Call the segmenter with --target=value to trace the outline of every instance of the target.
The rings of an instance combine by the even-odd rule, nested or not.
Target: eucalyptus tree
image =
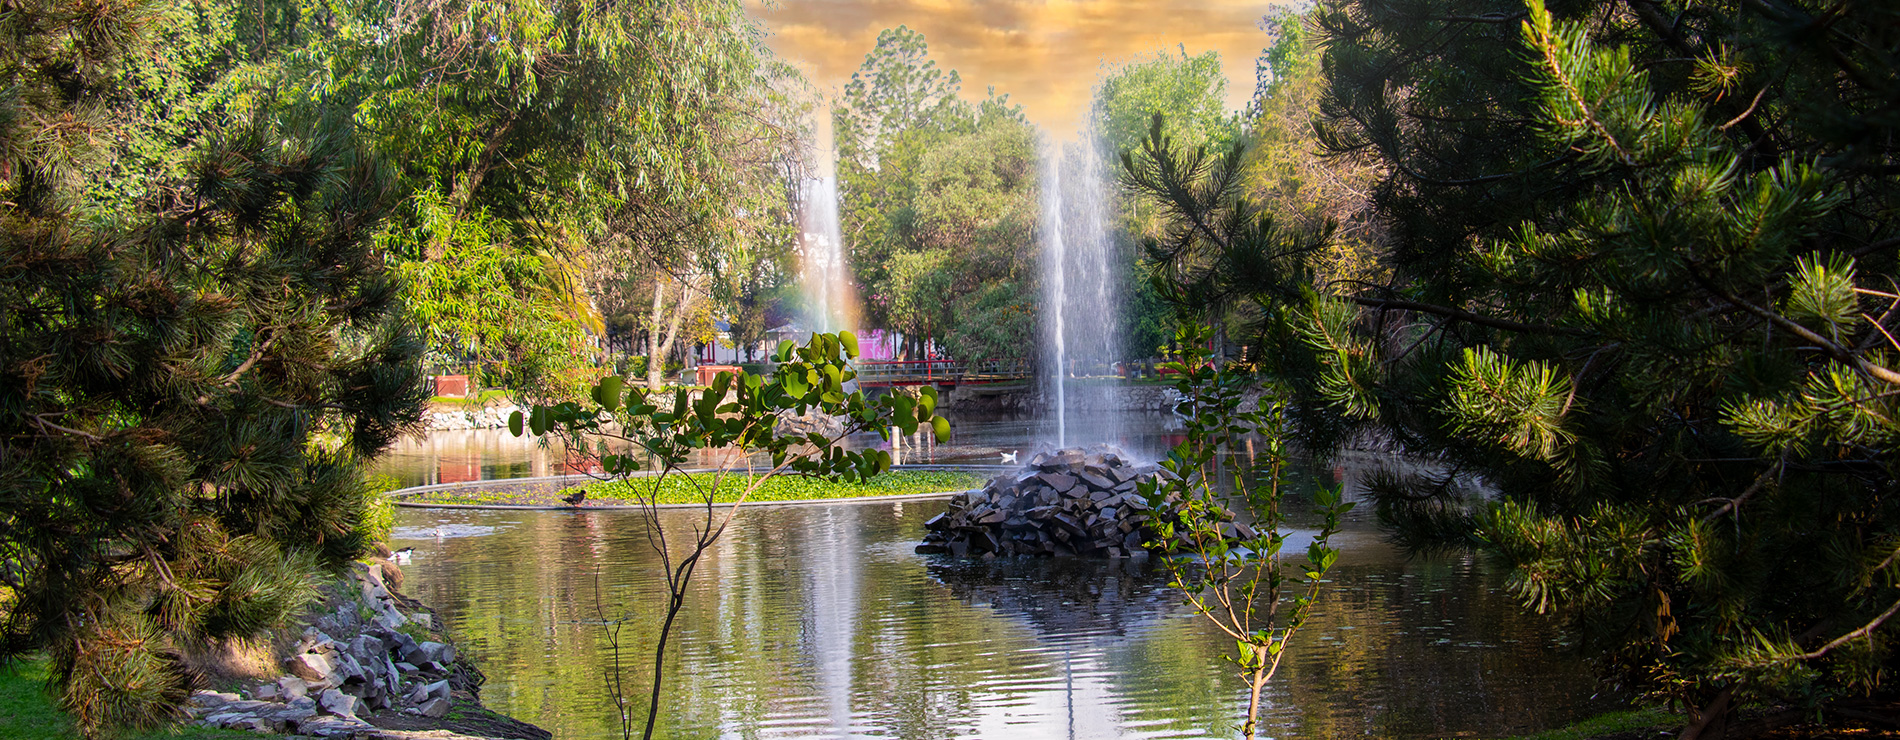
[[[1034,290],[1037,134],[1018,105],[991,89],[984,100],[973,102],[958,98],[959,75],[937,69],[922,35],[903,26],[883,32],[834,111],[844,237],[865,303],[866,321],[905,333],[913,356],[932,340],[958,357],[1024,357],[1034,332],[1034,312],[1027,303]]]
[[[1265,358],[1295,396],[1295,427],[1315,451],[1363,440],[1397,446],[1430,462],[1374,486],[1380,516],[1413,545],[1481,546],[1513,567],[1511,585],[1531,608],[1561,615],[1612,682],[1693,708],[1684,737],[1717,737],[1737,706],[1764,705],[1790,716],[1846,716],[1889,694],[1878,678],[1893,667],[1891,616],[1900,612],[1893,444],[1896,433],[1895,210],[1900,188],[1891,170],[1900,102],[1895,10],[1878,4],[1814,7],[1802,2],[1563,2],[1330,0],[1318,8],[1327,82],[1317,133],[1329,151],[1370,157],[1380,176],[1371,202],[1386,231],[1391,282],[1350,293],[1315,291],[1311,276],[1320,236],[1265,219],[1240,191],[1241,154],[1202,155],[1153,136],[1127,159],[1127,182],[1165,205],[1172,218],[1163,253],[1203,256],[1219,269],[1174,272],[1182,302],[1249,301],[1261,306],[1260,342],[1281,349]]]
[[[745,183],[725,151],[734,140],[728,130],[765,83],[768,59],[755,28],[734,0],[695,0],[673,3],[587,3],[559,0],[501,3],[471,1],[416,4],[364,3],[304,14],[313,39],[301,88],[351,97],[377,151],[397,165],[407,203],[381,239],[408,283],[411,301],[442,360],[474,359],[521,388],[566,389],[572,371],[591,363],[585,333],[602,329],[587,291],[601,270],[626,270],[625,255],[603,245],[693,244],[725,237],[733,188]]]
[[[8,5],[0,54],[0,111],[0,300],[0,661],[45,654],[59,703],[89,736],[119,725],[150,725],[174,716],[190,684],[181,656],[220,638],[249,638],[291,616],[314,596],[318,576],[360,555],[368,543],[364,519],[373,497],[362,484],[359,466],[420,417],[422,345],[403,322],[396,286],[372,244],[390,184],[378,160],[358,144],[349,106],[281,99],[265,75],[278,34],[223,55],[172,45],[198,29],[214,40],[236,38],[215,7],[196,17],[162,5],[42,2]],[[185,111],[216,112],[184,123]],[[126,160],[154,165],[133,173]]]

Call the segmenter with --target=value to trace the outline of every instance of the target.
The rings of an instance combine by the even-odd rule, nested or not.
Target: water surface
[[[1233,646],[1170,595],[1157,568],[1142,562],[1069,560],[961,561],[912,553],[926,519],[942,510],[942,502],[832,504],[747,510],[701,566],[672,646],[662,737],[1133,738],[1234,737],[1244,687],[1219,657]],[[1314,621],[1267,692],[1262,738],[1502,736],[1556,726],[1600,708],[1588,700],[1596,685],[1541,619],[1521,612],[1501,589],[1501,577],[1475,558],[1407,561],[1360,521],[1338,540],[1345,550]],[[628,696],[643,705],[664,590],[645,526],[634,512],[404,511],[396,545],[416,547],[405,589],[435,608],[490,679],[482,695],[491,707],[575,740],[619,737],[605,682],[614,659],[601,620],[622,617],[622,676]],[[694,521],[682,513],[665,520],[677,537]]]

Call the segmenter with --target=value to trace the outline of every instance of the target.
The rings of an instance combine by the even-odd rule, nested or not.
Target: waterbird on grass
[[[578,507],[583,503],[587,495],[585,489],[577,489],[575,493],[561,499],[569,505]]]
[[[1001,455],[1001,462],[1005,464],[1017,462],[1018,451],[1002,452]]]

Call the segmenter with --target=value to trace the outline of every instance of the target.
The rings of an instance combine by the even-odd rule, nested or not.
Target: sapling
[[[773,476],[796,475],[851,482],[868,479],[891,468],[891,454],[879,449],[849,450],[839,444],[850,435],[870,431],[886,439],[893,429],[908,435],[928,426],[940,443],[950,437],[950,423],[936,412],[937,392],[932,386],[921,386],[917,398],[895,392],[872,398],[850,386],[856,375],[848,363],[858,356],[858,343],[852,333],[815,334],[803,348],[782,341],[773,356],[777,367],[769,374],[720,372],[696,400],[687,388],[675,388],[670,398],[628,385],[621,377],[606,376],[591,388],[589,404],[570,402],[532,408],[526,416],[518,412],[509,419],[512,433],[559,436],[571,451],[599,468],[598,479],[619,481],[645,471],[659,478],[652,487],[627,486],[645,523],[646,537],[660,559],[667,591],[664,616],[654,651],[651,688],[641,738],[652,739],[660,709],[667,646],[698,564],[735,518],[741,505]],[[668,476],[685,472],[700,451],[717,454],[711,470],[683,476],[703,503],[686,543],[673,540],[662,525],[657,495]],[[608,692],[615,700],[623,737],[632,738],[635,718],[627,703],[618,665],[620,628],[630,617],[609,618],[597,603],[614,661],[607,674]],[[815,413],[837,418],[842,424],[835,434],[783,430],[783,419]],[[727,475],[743,471],[747,482],[730,502],[715,499]]]
[[[1175,385],[1185,399],[1178,408],[1186,418],[1185,438],[1159,463],[1165,473],[1142,480],[1138,489],[1154,512],[1172,512],[1151,521],[1155,536],[1149,542],[1187,605],[1234,641],[1234,652],[1222,657],[1236,666],[1248,690],[1242,737],[1255,737],[1261,693],[1285,658],[1289,641],[1306,625],[1327,573],[1339,555],[1329,543],[1353,503],[1343,502],[1339,487],[1318,487],[1313,498],[1322,522],[1301,559],[1284,557],[1282,550],[1287,541],[1285,420],[1279,405],[1263,397],[1251,411],[1242,410],[1250,392],[1260,387],[1251,371],[1213,364],[1205,351],[1212,331],[1190,321],[1177,332],[1178,357],[1161,368],[1177,373]],[[1223,485],[1226,470],[1231,470],[1231,491]],[[1247,513],[1248,524],[1235,511]]]

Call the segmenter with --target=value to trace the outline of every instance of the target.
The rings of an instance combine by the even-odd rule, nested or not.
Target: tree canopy
[[[0,469],[0,661],[42,650],[49,656],[61,703],[89,734],[114,725],[144,725],[169,717],[189,686],[178,655],[214,638],[250,636],[296,612],[313,596],[316,574],[359,556],[372,537],[359,467],[417,421],[424,392],[419,369],[423,345],[406,324],[397,286],[373,242],[391,189],[389,173],[360,142],[350,107],[288,97],[253,73],[270,61],[277,28],[247,40],[222,14],[158,6],[45,2],[9,8],[0,75],[12,83],[0,93],[0,233]],[[230,53],[173,45],[200,32]]]
[[[1268,218],[1244,192],[1242,153],[1201,154],[1152,135],[1128,161],[1127,182],[1167,210],[1166,254],[1219,267],[1193,273],[1178,298],[1187,306],[1239,300],[1259,307],[1254,340],[1287,394],[1308,448],[1323,453],[1349,443],[1403,449],[1421,463],[1388,471],[1373,487],[1381,516],[1412,546],[1479,546],[1513,566],[1512,586],[1531,608],[1560,614],[1613,682],[1696,708],[1685,737],[1714,736],[1737,705],[1766,704],[1804,713],[1886,691],[1877,678],[1892,665],[1889,618],[1895,613],[1894,404],[1895,206],[1900,191],[1890,169],[1900,85],[1891,8],[1843,5],[1821,14],[1800,3],[1541,2],[1329,0],[1314,12],[1327,82],[1315,134],[1329,154],[1366,157],[1378,176],[1369,201],[1384,233],[1384,281],[1347,290],[1314,279],[1326,232]]]
[[[866,304],[865,320],[906,334],[913,357],[930,341],[954,356],[968,359],[1025,357],[1036,329],[1031,302],[1035,253],[1037,133],[1014,103],[992,91],[987,99],[974,103],[957,98],[958,76],[937,70],[921,34],[902,27],[884,31],[832,114],[837,140],[842,225],[851,265]]]

